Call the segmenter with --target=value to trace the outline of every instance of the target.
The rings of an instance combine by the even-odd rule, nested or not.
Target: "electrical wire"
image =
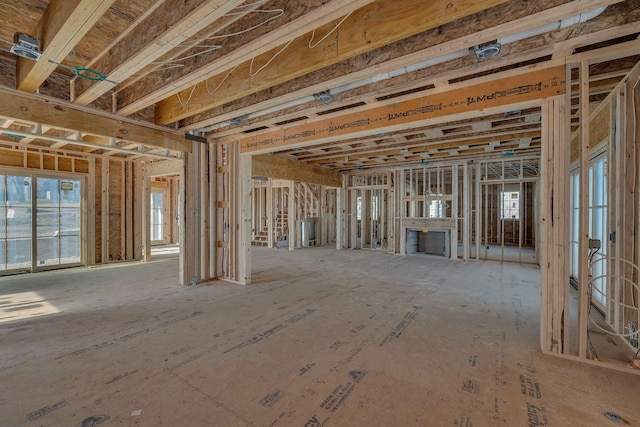
[[[594,252],[590,247],[588,253],[588,266],[589,264],[588,273],[588,302],[589,304],[587,317],[595,324],[595,322],[591,317],[591,311],[593,304],[593,277],[592,273],[593,267],[593,258],[599,250],[601,248],[596,248]],[[591,340],[589,328],[587,327],[586,334],[587,332],[587,342],[591,353],[594,358],[598,360],[598,356],[596,351]]]
[[[179,102],[182,107],[182,108],[186,108],[186,107],[190,102],[195,90],[197,83],[193,85],[189,96],[186,102],[183,102],[182,100],[179,92],[177,93],[176,94],[177,97]]]
[[[208,81],[210,79],[205,80],[205,87],[209,95],[213,95],[222,85],[226,80],[238,67],[238,65],[237,65],[231,69],[220,82],[213,90],[209,90]]]
[[[65,68],[69,70],[74,74],[79,77],[91,81],[106,81],[115,85],[119,84],[114,81],[107,79],[107,76],[100,72],[86,67],[79,66],[71,67],[65,64],[61,63],[51,60],[49,62],[58,66]]]
[[[201,43],[205,41],[212,40],[217,40],[231,37],[241,35],[247,33],[264,25],[284,15],[285,12],[284,9],[274,9],[266,10],[258,9],[250,12],[261,13],[277,13],[277,15],[272,16],[257,24],[251,27],[232,33],[225,34],[221,35],[214,35],[200,38],[190,42],[184,42],[179,44],[178,46],[196,46]],[[229,12],[223,16],[229,16],[242,15],[247,14],[244,12]]]
[[[255,58],[255,57],[251,59],[250,63],[249,76],[252,77],[256,76],[259,73],[269,65],[270,65],[272,61],[289,47],[289,45],[296,39],[292,39],[286,44],[277,52],[262,66],[254,73],[253,70],[253,66]]]
[[[319,45],[321,43],[330,35],[339,28],[346,19],[349,18],[353,11],[351,11],[346,15],[344,16],[342,20],[341,20],[326,34],[319,40],[314,44],[312,45],[313,40],[314,40],[316,28],[313,29],[311,38],[308,45],[310,49],[312,49]]]

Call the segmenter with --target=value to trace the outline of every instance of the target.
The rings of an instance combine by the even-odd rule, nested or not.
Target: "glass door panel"
[[[0,180],[1,197],[0,204],[0,216],[2,214],[0,238],[2,270],[27,269],[31,268],[31,178],[23,176],[1,175]]]
[[[37,243],[36,247],[37,259],[37,267],[63,264],[80,263],[80,184],[78,180],[44,178],[38,177],[37,182],[37,206],[36,229]]]

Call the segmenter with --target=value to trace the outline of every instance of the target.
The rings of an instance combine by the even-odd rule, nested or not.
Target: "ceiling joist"
[[[197,82],[201,82],[219,73],[227,72],[237,66],[253,58],[261,55],[309,31],[308,28],[316,28],[331,22],[364,5],[371,3],[374,0],[330,0],[329,2],[286,24],[280,26],[274,30],[262,36],[223,56],[214,51],[199,55],[184,62],[182,67],[158,73],[157,79],[152,82],[148,81],[140,82],[126,88],[117,95],[117,110],[119,114],[129,115],[144,108],[191,87]],[[196,61],[200,66],[195,65]]]
[[[58,66],[67,56],[116,0],[51,0],[38,26],[40,33],[42,54],[38,61],[18,57],[16,67],[16,85],[17,89],[28,92],[35,92],[40,86],[55,70]]]
[[[334,23],[327,24],[317,30],[312,31],[247,61],[228,71],[211,78],[207,85],[197,84],[185,89],[175,96],[164,99],[156,105],[156,124],[168,124],[219,105],[232,99],[240,98],[372,50],[505,2],[505,0],[480,0],[465,2],[405,0],[400,8],[396,2],[374,2],[357,10]]]
[[[108,76],[108,80],[94,82],[84,79],[77,79],[73,80],[74,88],[74,103],[85,106],[114,88],[113,82],[121,82],[132,76],[151,63],[174,48],[185,42],[190,38],[244,2],[244,0],[203,0],[186,2],[173,0],[165,1],[135,27],[125,38],[121,40],[105,55],[92,65],[98,71]],[[152,28],[161,28],[165,30],[159,34],[148,30]]]

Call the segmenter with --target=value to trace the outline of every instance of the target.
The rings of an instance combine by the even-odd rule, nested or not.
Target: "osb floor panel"
[[[252,248],[254,285],[245,287],[222,282],[192,287],[177,287],[177,259],[164,259],[150,263],[74,269],[1,278],[0,292],[0,425],[5,426],[398,426],[616,426],[603,415],[607,410],[617,413],[630,425],[640,426],[640,376],[542,355],[539,351],[539,270],[534,266],[484,261],[467,263],[432,257],[403,257],[372,251],[353,250],[339,251],[322,247],[291,252],[283,249]]]

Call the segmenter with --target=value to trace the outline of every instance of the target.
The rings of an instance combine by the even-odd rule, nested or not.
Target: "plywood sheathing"
[[[326,247],[293,252],[255,247],[255,288],[224,284],[175,288],[177,265],[176,259],[106,268],[71,270],[0,279],[0,286],[15,295],[26,292],[46,293],[59,313],[0,324],[2,381],[13,390],[0,405],[6,425],[76,425],[84,421],[109,418],[110,424],[126,423],[181,425],[302,425],[314,419],[329,425],[397,425],[410,426],[495,425],[522,426],[534,419],[552,426],[607,425],[604,411],[615,411],[631,425],[640,423],[637,406],[640,383],[636,376],[544,356],[537,345],[540,294],[539,273],[535,267],[491,262],[467,263],[423,257],[399,257],[379,251],[336,251]],[[602,340],[609,352],[621,349]],[[327,406],[333,399],[341,405]]]

